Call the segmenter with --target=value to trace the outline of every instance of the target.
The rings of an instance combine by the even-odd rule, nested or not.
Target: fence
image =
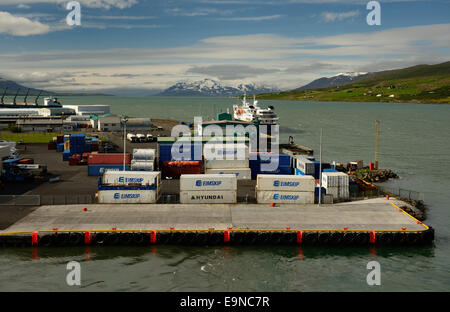
[[[377,188],[379,188],[381,192],[383,192],[388,195],[392,195],[411,200],[418,201],[424,201],[424,194],[420,192],[409,190],[398,188],[387,187],[381,186],[377,186]]]
[[[359,191],[355,189],[350,188],[350,199],[355,200],[368,198],[372,198],[383,197],[387,195],[394,196],[405,199],[417,201],[424,201],[424,194],[419,192],[398,188],[394,188],[381,186],[377,186],[377,188],[373,190]]]
[[[59,205],[82,204],[91,204],[95,202],[94,196],[89,194],[84,195],[0,195],[0,205],[5,206],[29,206],[52,205]]]
[[[0,195],[0,206],[37,206],[41,205],[40,196],[38,195]]]

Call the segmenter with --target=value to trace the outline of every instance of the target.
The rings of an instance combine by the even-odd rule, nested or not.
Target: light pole
[[[125,115],[122,119],[122,122],[124,126],[124,143],[123,160],[123,171],[126,171],[126,124],[128,120],[128,119]]]
[[[320,135],[320,157],[319,162],[320,160],[319,173],[319,200],[318,202],[319,206],[321,205],[322,201],[322,190],[321,192],[322,186],[322,144],[323,128],[321,128]]]

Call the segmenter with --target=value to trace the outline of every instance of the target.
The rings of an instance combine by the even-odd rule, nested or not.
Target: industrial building
[[[42,108],[38,109],[38,115],[46,117],[53,116],[66,116],[75,115],[75,110],[70,108],[56,107],[50,107],[48,108]]]
[[[110,106],[108,105],[65,105],[62,107],[72,109],[74,110],[76,115],[88,115],[86,116],[93,115],[100,115],[109,114],[110,112]]]
[[[16,121],[16,125],[23,131],[33,131],[54,132],[58,132],[62,131],[63,127],[63,120],[60,118],[46,118],[32,118],[20,119]]]
[[[128,131],[151,131],[152,125],[151,119],[149,118],[129,118],[126,124],[127,130]]]
[[[113,131],[118,131],[122,130],[121,124],[121,120],[119,116],[108,116],[106,117],[102,117],[98,118],[97,123],[97,129],[100,131],[108,132]]]

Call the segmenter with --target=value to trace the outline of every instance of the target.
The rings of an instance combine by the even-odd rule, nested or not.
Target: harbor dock
[[[261,243],[266,244],[296,243],[309,244],[411,244],[428,243],[434,240],[434,231],[399,208],[404,203],[395,199],[379,198],[331,205],[290,205],[286,204],[274,206],[259,204],[160,204],[138,205],[131,204],[113,205],[80,205],[42,206],[10,227],[0,232],[0,245],[29,245],[34,244],[38,246],[90,244],[103,245],[132,245],[138,242],[145,244],[162,244],[166,243],[187,244]]]

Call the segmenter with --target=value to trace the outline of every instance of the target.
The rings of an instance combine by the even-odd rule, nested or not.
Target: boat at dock
[[[247,100],[246,94],[245,93],[241,105],[233,105],[234,116],[233,116],[235,120],[243,121],[248,122],[254,122],[257,118],[260,124],[271,125],[277,125],[279,118],[274,112],[274,107],[270,106],[267,108],[263,108],[259,107],[258,102],[254,95],[253,104],[250,104]]]

